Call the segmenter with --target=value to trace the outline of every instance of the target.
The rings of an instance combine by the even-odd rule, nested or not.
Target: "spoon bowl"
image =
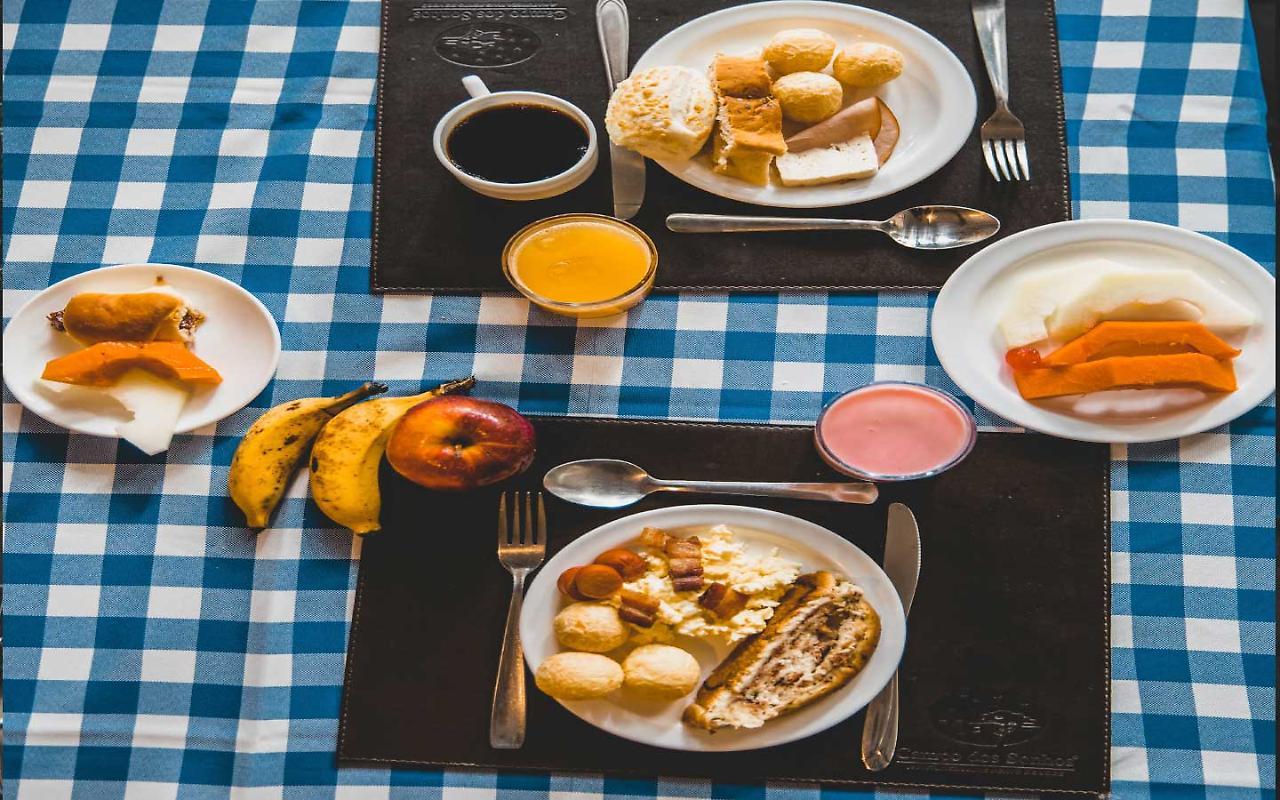
[[[620,508],[637,502],[653,490],[649,485],[651,479],[647,472],[637,465],[623,460],[607,459],[590,459],[571,462],[559,465],[548,471],[544,477],[543,483],[545,490],[566,501],[581,505],[606,508]]]
[[[994,235],[1000,228],[999,220],[987,212],[959,206],[935,205],[925,205],[907,209],[896,214],[884,222],[881,229],[901,245],[917,249],[947,249],[975,244]]]

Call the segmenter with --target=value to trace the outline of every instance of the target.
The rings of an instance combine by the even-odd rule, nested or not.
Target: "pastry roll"
[[[163,290],[152,290],[143,292],[119,294],[97,293],[81,293],[71,298],[63,310],[51,313],[47,318],[56,330],[63,331],[82,344],[91,345],[106,341],[128,341],[133,342],[172,341],[188,343],[192,340],[195,329],[205,318],[204,314],[188,305],[187,301],[178,294]]]

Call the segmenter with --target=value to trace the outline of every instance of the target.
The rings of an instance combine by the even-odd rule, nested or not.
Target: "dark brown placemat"
[[[583,723],[529,685],[527,744],[520,751],[495,751],[488,746],[488,714],[511,581],[494,556],[496,505],[493,491],[449,496],[422,490],[383,470],[385,531],[364,541],[349,649],[338,745],[338,762],[417,767],[477,767],[642,776],[667,776],[1000,790],[1104,793],[1108,787],[1108,448],[1032,435],[985,433],[965,463],[933,481],[886,487],[874,507],[730,497],[732,503],[770,508],[812,520],[848,538],[878,560],[882,556],[887,504],[907,502],[920,522],[923,565],[902,668],[902,719],[898,756],[890,768],[873,776],[858,760],[862,715],[808,739],[759,752],[696,754],[660,750],[614,738]],[[665,477],[804,481],[836,478],[815,454],[807,428],[620,421],[538,417],[539,458],[518,483],[533,488],[548,468],[566,460],[604,456],[628,458]],[[583,532],[626,513],[701,499],[656,495],[631,508],[611,511],[586,509],[551,500],[549,555]]]
[[[458,80],[467,73],[479,74],[492,90],[529,89],[560,95],[576,103],[595,119],[602,144],[606,141],[602,121],[608,94],[595,29],[594,0],[553,0],[549,2],[447,2],[443,0],[383,0],[382,39],[378,86],[371,286],[373,292],[509,290],[499,264],[502,245],[515,231],[532,220],[570,211],[611,212],[611,195],[607,146],[591,179],[566,195],[541,201],[513,202],[484,198],[460,185],[437,161],[430,146],[433,127],[447,109],[467,98]],[[1015,109],[1025,123],[1034,181],[997,184],[988,173],[979,150],[977,124],[959,154],[933,177],[895,195],[852,206],[807,210],[769,209],[726,200],[684,184],[649,162],[645,205],[634,221],[654,239],[660,252],[657,288],[738,290],[936,288],[977,248],[929,252],[907,250],[880,235],[839,233],[690,235],[667,232],[664,217],[674,212],[840,216],[881,219],[920,203],[950,203],[986,209],[1003,220],[1002,236],[1071,217],[1057,38],[1052,0],[1008,4],[1010,77]],[[925,29],[953,50],[965,65],[978,91],[978,123],[994,109],[967,3],[950,0],[869,0],[860,4],[897,15]],[[632,63],[657,39],[686,21],[727,5],[719,0],[631,0]],[[510,66],[490,66],[493,61],[526,57]]]

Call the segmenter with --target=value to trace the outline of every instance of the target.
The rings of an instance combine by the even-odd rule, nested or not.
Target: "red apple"
[[[533,460],[535,449],[535,432],[530,422],[513,409],[500,403],[458,395],[446,395],[427,400],[410,409],[399,421],[391,434],[386,450],[388,461],[399,474],[420,485],[434,490],[463,491],[499,482],[527,469]]]

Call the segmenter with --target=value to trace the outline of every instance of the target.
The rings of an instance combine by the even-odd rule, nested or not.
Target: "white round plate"
[[[252,401],[273,377],[281,353],[281,339],[275,321],[265,306],[239,285],[211,273],[192,268],[166,264],[130,264],[96,269],[62,280],[35,296],[13,316],[3,335],[3,378],[10,391],[27,409],[50,422],[76,432],[116,438],[116,426],[122,419],[61,404],[35,385],[47,361],[82,348],[76,342],[51,327],[45,315],[63,308],[70,297],[83,292],[123,293],[141,291],[156,285],[158,278],[185,297],[193,306],[206,314],[205,322],[197,329],[193,351],[221,373],[223,381],[215,386],[195,388],[179,418],[176,433],[185,433],[226,418]]]
[[[863,40],[891,45],[903,53],[906,62],[902,76],[877,89],[859,93],[846,89],[846,105],[875,93],[886,102],[900,121],[901,137],[890,159],[873,178],[811,187],[759,186],[713,172],[706,153],[684,162],[660,161],[658,165],[685,182],[721,197],[759,205],[792,208],[818,208],[858,203],[897,192],[924,180],[946,164],[966,142],[976,120],[976,91],[967,70],[948,48],[927,32],[892,15],[852,5],[814,0],[779,0],[731,7],[699,17],[675,29],[654,43],[636,62],[635,71],[663,65],[683,65],[705,73],[717,53],[734,55],[757,54],[775,33],[790,28],[811,27],[830,33],[841,46]]]
[[[628,699],[625,688],[602,700],[560,702],[581,719],[609,733],[644,744],[685,751],[732,751],[764,748],[811,736],[843,721],[867,705],[890,679],[902,656],[906,632],[904,615],[896,590],[876,562],[849,541],[816,524],[778,512],[731,505],[689,505],[642,512],[610,522],[574,540],[540,569],[527,592],[519,625],[527,665],[532,672],[547,658],[560,650],[552,628],[553,617],[565,604],[555,585],[557,576],[567,567],[590,562],[603,551],[632,542],[646,525],[673,531],[727,524],[750,551],[777,547],[780,555],[800,562],[804,571],[823,569],[841,574],[863,588],[867,599],[880,615],[882,630],[879,644],[862,672],[836,692],[796,712],[772,720],[759,729],[710,733],[682,724],[681,714],[694,695],[667,704]],[[729,647],[715,647],[681,636],[677,643],[691,652],[702,666],[702,680],[729,653]]]
[[[932,318],[932,341],[944,370],[964,393],[996,414],[1023,427],[1063,438],[1097,442],[1133,443],[1166,440],[1198,433],[1227,423],[1261,403],[1275,391],[1275,279],[1257,263],[1234,248],[1199,233],[1159,223],[1115,219],[1065,221],[1027,230],[995,243],[972,256],[947,280],[937,299]],[[1052,403],[1035,403],[1021,399],[1004,360],[1006,345],[997,327],[1018,277],[1100,256],[1136,269],[1192,269],[1256,314],[1257,322],[1242,335],[1225,338],[1242,352],[1234,364],[1239,388],[1190,407],[1146,417],[1127,419],[1082,417]]]

